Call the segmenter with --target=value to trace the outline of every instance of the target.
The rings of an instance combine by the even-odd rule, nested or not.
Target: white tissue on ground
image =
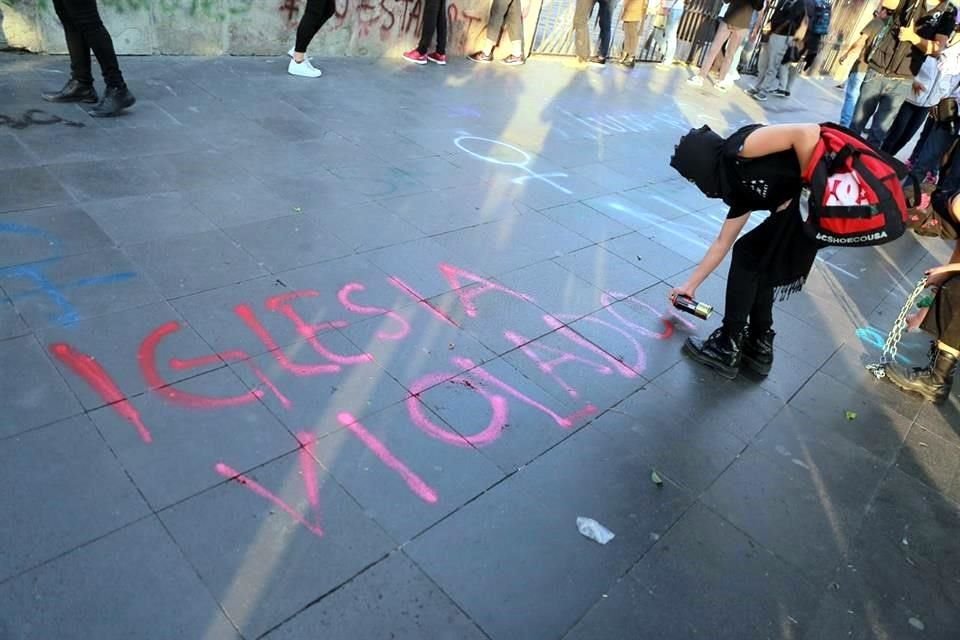
[[[601,544],[606,544],[615,537],[615,534],[599,523],[594,519],[582,517],[577,517],[577,526],[580,533],[586,537],[591,539]]]

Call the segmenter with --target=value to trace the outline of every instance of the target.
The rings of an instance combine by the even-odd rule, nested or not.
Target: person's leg
[[[728,83],[732,83],[736,79],[740,78],[739,69],[739,65],[745,50],[748,31],[745,29],[739,44],[734,50],[734,52],[729,64],[727,73],[723,77]],[[728,48],[730,46],[728,42]]]
[[[882,145],[892,125],[898,111],[908,95],[912,84],[910,80],[898,79],[887,79],[881,93],[871,127],[866,139],[868,143],[878,147]]]
[[[634,59],[636,55],[639,42],[639,33],[641,22],[623,22],[623,29],[624,33],[623,54],[625,59]]]
[[[523,28],[521,0],[511,0],[506,8],[505,21],[506,32],[511,42],[511,58],[522,63],[524,54],[523,45]]]
[[[929,111],[927,107],[915,105],[911,105],[911,115],[910,119],[907,123],[900,144],[891,151],[892,154],[896,155],[909,143],[921,128],[925,122]]]
[[[678,32],[683,14],[683,9],[674,9],[669,12],[665,28],[665,35],[666,41],[664,57],[662,62],[665,66],[673,64],[675,58],[678,39]]]
[[[303,61],[308,46],[317,33],[322,27],[335,13],[335,0],[307,0],[306,5],[297,30],[294,51],[294,60],[299,63]]]
[[[869,120],[877,110],[882,90],[883,76],[870,69],[866,73],[860,89],[860,94],[854,109],[854,114],[849,128],[860,136],[863,132]]]
[[[81,31],[76,27],[70,14],[64,4],[70,0],[54,0],[54,9],[61,22],[63,27],[70,59],[72,77],[82,84],[92,85],[94,81],[92,74],[90,47],[87,43]]]
[[[436,22],[437,26],[436,31],[436,53],[445,56],[445,51],[447,39],[447,8],[445,0],[439,0],[439,9]]]
[[[789,44],[789,36],[771,34],[768,42],[764,47],[764,51],[761,55],[766,55],[767,64],[764,68],[764,73],[758,76],[757,87],[758,91],[766,93],[774,90],[778,87],[778,79],[780,63],[783,59]]]
[[[845,127],[850,127],[854,112],[860,93],[860,89],[864,78],[865,72],[851,72],[846,80],[845,89],[844,100],[840,116],[840,124]]]
[[[609,55],[609,51],[611,38],[612,22],[612,5],[611,0],[598,0],[599,4],[598,15],[599,19],[600,31],[599,56],[605,60]]]
[[[933,118],[928,115],[924,121],[923,127],[917,142],[914,147],[907,161],[910,166],[913,166],[917,160],[919,152],[922,149],[936,122]]]
[[[726,23],[721,20],[718,25],[717,31],[709,49],[705,55],[699,71],[699,77],[704,80],[708,78],[710,72],[723,46],[731,35],[731,31]]]
[[[575,47],[576,55],[581,60],[586,60],[590,55],[589,32],[589,21],[595,1],[596,0],[576,0],[573,22]]]
[[[96,0],[64,0],[63,6],[69,16],[74,28],[81,33],[85,42],[92,50],[100,66],[105,83],[107,87],[120,88],[125,86],[111,37],[104,25],[98,11]]]
[[[729,38],[727,42],[727,47],[728,53],[724,58],[719,71],[719,77],[723,83],[729,83],[728,79],[728,74],[736,57],[736,53],[747,33],[747,29],[731,29]]]
[[[773,344],[775,336],[773,329],[774,288],[767,286],[759,286],[750,312],[748,328],[743,342],[743,362],[755,372],[761,375],[767,375],[772,367],[774,356]]]
[[[425,56],[436,32],[439,20],[439,14],[442,10],[443,0],[424,0],[422,19],[421,34],[416,51]]]
[[[911,119],[913,105],[905,101],[899,108],[886,136],[881,149],[888,153],[895,154],[895,151],[891,151],[894,147],[898,147]]]
[[[930,173],[936,172],[939,168],[941,160],[948,149],[953,139],[952,131],[948,125],[939,123],[932,126],[922,145],[918,144],[916,152],[916,159],[911,169],[912,174],[920,182]]]

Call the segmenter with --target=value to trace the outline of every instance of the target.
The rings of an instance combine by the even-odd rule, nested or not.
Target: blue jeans
[[[911,91],[912,82],[909,78],[887,77],[871,69],[867,71],[863,81],[850,128],[857,134],[862,134],[872,115],[873,121],[866,137],[867,142],[879,148],[885,139],[901,106]]]
[[[855,109],[860,93],[861,88],[866,72],[862,71],[860,72],[851,72],[848,77],[845,84],[845,89],[844,100],[841,111],[839,124],[845,127],[850,127],[854,114]]]
[[[952,127],[947,123],[938,123],[933,125],[928,135],[916,153],[916,160],[910,172],[921,182],[928,172],[936,174],[940,166],[941,159],[948,149],[954,138]]]
[[[664,32],[665,32],[665,52],[663,60],[663,64],[673,64],[677,47],[678,31],[684,10],[681,5],[670,11],[667,16]]]

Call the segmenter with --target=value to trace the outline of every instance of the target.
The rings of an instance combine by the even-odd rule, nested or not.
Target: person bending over
[[[820,127],[816,124],[790,124],[766,126],[754,124],[740,129],[725,139],[705,126],[682,136],[670,164],[709,197],[722,199],[731,209],[717,237],[687,281],[671,290],[669,296],[672,302],[678,296],[696,297],[697,288],[718,266],[732,249],[732,257],[727,283],[723,324],[706,339],[688,338],[683,347],[684,352],[696,361],[712,368],[726,378],[734,379],[743,364],[760,375],[768,374],[773,364],[773,305],[776,298],[783,299],[801,288],[812,267],[820,245],[805,234],[799,203],[802,181],[802,168],[807,166],[820,138]],[[738,240],[752,211],[771,211],[770,216]]]

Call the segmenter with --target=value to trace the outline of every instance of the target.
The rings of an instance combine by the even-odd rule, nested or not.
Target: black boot
[[[743,345],[742,361],[745,365],[754,372],[762,376],[768,375],[772,367],[774,354],[773,345],[775,333],[772,329],[768,329],[756,332],[751,328],[747,332]]]
[[[737,376],[741,361],[743,337],[743,332],[739,332],[732,336],[724,326],[715,331],[705,340],[692,337],[687,338],[682,350],[694,360],[715,370],[722,376],[729,379],[733,379]]]
[[[132,93],[124,86],[120,87],[108,87],[102,99],[94,108],[89,110],[88,114],[93,117],[111,117],[119,115],[123,110],[135,104],[136,100]]]
[[[916,393],[936,404],[943,403],[947,398],[951,389],[958,362],[957,357],[942,350],[938,349],[930,365],[925,368],[915,368],[907,370],[893,364],[886,366],[886,377],[894,384],[904,391]]]
[[[94,104],[98,102],[98,95],[92,83],[82,83],[75,79],[71,78],[60,91],[54,92],[45,92],[41,94],[42,99],[49,102],[59,103],[80,102]]]

